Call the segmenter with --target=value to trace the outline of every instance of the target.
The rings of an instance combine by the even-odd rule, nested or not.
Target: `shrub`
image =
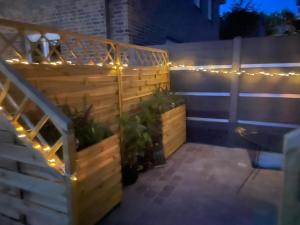
[[[123,114],[120,119],[120,123],[122,135],[122,141],[121,145],[122,153],[122,165],[132,167],[136,166],[138,163],[138,157],[144,156],[145,152],[145,148],[152,145],[152,140],[145,126],[141,124],[140,116],[131,117],[127,114]]]

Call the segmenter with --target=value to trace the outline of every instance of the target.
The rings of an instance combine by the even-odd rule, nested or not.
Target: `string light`
[[[4,109],[1,105],[0,107],[0,111],[2,111]]]
[[[34,144],[33,147],[34,148],[38,150],[42,149],[41,148],[41,145],[39,144]]]
[[[43,151],[47,151],[46,152],[50,151],[51,148],[49,146],[45,146],[43,149]]]
[[[16,128],[16,131],[20,132],[24,131],[24,128],[20,126]]]
[[[28,65],[31,64],[40,64],[56,66],[59,65],[63,65],[63,63],[62,61],[58,61],[52,62],[44,61],[40,63],[34,62],[31,63],[25,60],[20,61],[19,59],[9,59],[5,61],[10,64],[15,64],[19,63]],[[122,64],[118,63],[117,64],[112,61],[108,63],[110,65],[112,69],[119,69],[121,70],[128,67],[130,66],[126,63]],[[71,65],[77,65],[73,63],[72,62],[72,61],[66,61],[66,64]],[[97,63],[96,66],[102,67],[105,65],[102,63]],[[95,65],[94,63],[90,63],[85,65],[91,65],[91,66]]]
[[[53,167],[56,166],[56,161],[53,157],[53,159],[48,159],[48,164]]]
[[[24,134],[20,134],[19,133],[18,138],[25,138],[27,136]]]
[[[277,73],[269,73],[264,71],[254,72],[248,72],[244,70],[240,71],[229,71],[228,69],[226,70],[220,70],[214,69],[214,66],[211,66],[211,69],[207,69],[202,67],[196,66],[176,65],[178,66],[171,66],[170,69],[174,71],[183,70],[194,71],[198,71],[207,72],[213,74],[226,74],[245,75],[256,76],[254,75],[273,76],[280,76],[285,77],[296,76],[300,76],[300,74],[294,72],[282,73],[283,72]]]
[[[77,181],[78,179],[76,175],[74,174],[70,176],[70,179],[73,181]]]

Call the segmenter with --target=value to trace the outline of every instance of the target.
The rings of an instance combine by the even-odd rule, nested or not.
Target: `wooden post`
[[[69,223],[71,225],[79,225],[79,214],[78,203],[79,205],[78,198],[77,186],[76,175],[76,153],[75,138],[74,133],[72,128],[68,128],[70,129],[65,133],[67,133],[63,138],[63,147],[64,149],[63,154],[65,166],[65,177],[66,191],[68,202],[68,212],[70,220]]]
[[[121,58],[120,47],[117,43],[115,46],[116,51],[115,60],[116,71],[118,79],[118,92],[119,110],[119,114],[121,117],[123,110],[123,86],[122,69],[120,68],[121,64]]]
[[[230,101],[229,122],[229,133],[228,144],[229,146],[233,146],[234,142],[236,123],[237,124],[238,105],[239,91],[239,75],[237,74],[240,70],[241,54],[242,37],[236,37],[233,41],[233,50],[232,71],[231,82],[230,97]]]

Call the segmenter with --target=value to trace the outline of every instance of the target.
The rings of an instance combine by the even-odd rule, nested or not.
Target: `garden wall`
[[[171,90],[186,98],[187,112],[187,119],[188,141],[220,145],[262,149],[266,151],[281,151],[283,134],[300,126],[300,121],[298,113],[300,106],[300,93],[299,89],[300,79],[300,65],[299,60],[300,44],[300,35],[291,35],[287,36],[274,36],[259,38],[238,38],[234,40],[201,42],[195,43],[174,44],[158,46],[169,51],[172,64],[176,65],[195,66],[192,70],[182,67],[172,71],[170,76]],[[242,127],[251,133],[250,140],[244,138],[234,129]],[[232,73],[231,70],[239,70],[241,74]],[[257,135],[253,135],[256,131]]]

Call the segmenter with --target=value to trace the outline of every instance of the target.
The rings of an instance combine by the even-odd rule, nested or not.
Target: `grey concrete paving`
[[[100,225],[275,225],[277,222],[277,218],[282,179],[282,173],[274,171],[252,169],[247,151],[240,149],[231,149],[220,147],[204,145],[187,144],[175,153],[164,167],[151,170],[141,175],[137,183],[125,189],[124,199],[121,205],[117,207],[98,224]]]

